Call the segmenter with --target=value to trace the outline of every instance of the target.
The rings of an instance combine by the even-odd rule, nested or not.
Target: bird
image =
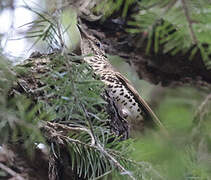
[[[154,121],[160,128],[166,132],[165,128],[161,122],[156,115],[145,101],[139,94],[137,90],[133,87],[132,83],[111,65],[103,48],[100,41],[95,37],[89,34],[79,25],[79,29],[81,33],[81,52],[84,56],[83,60],[90,65],[94,72],[100,79],[105,85],[106,90],[117,106],[118,111],[121,117],[132,125],[133,124],[138,125],[144,129],[145,120],[150,118],[154,120]]]

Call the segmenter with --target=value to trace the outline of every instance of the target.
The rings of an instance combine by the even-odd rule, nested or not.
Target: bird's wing
[[[125,86],[134,96],[135,100],[136,98],[137,103],[139,103],[152,118],[157,125],[162,129],[166,131],[164,126],[152,110],[145,101],[134,88],[131,84],[131,82],[126,78],[118,72],[115,72],[116,76]]]

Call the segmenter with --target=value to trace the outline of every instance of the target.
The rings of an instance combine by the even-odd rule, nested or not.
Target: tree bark
[[[163,55],[162,49],[156,54],[152,48],[148,55],[146,54],[145,49],[147,44],[146,40],[138,45],[141,41],[141,39],[146,39],[146,34],[141,34],[134,36],[128,33],[124,29],[126,25],[121,23],[116,23],[112,17],[103,22],[102,21],[98,21],[90,22],[92,21],[83,20],[83,22],[89,31],[101,40],[107,53],[120,56],[128,63],[132,66],[139,76],[140,78],[145,80],[154,84],[160,84],[163,86],[173,86],[177,85],[180,86],[190,84],[208,90],[211,88],[211,70],[207,68],[199,52],[197,52],[193,59],[189,60],[191,50],[185,54],[179,53],[173,56],[168,53]],[[153,47],[153,43],[151,46]]]

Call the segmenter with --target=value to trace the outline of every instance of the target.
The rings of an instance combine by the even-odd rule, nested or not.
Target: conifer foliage
[[[53,16],[49,13],[37,11],[26,4],[25,8],[37,14],[37,19],[24,25],[30,27],[23,38],[35,38],[33,47],[41,40],[51,50],[46,54],[36,53],[22,63],[15,66],[10,65],[2,53],[0,59],[0,158],[4,145],[20,146],[34,162],[40,160],[35,158],[34,154],[41,143],[48,150],[45,155],[49,161],[49,179],[63,179],[67,177],[74,179],[135,179],[139,180],[180,179],[188,180],[193,179],[209,179],[210,175],[210,103],[211,95],[207,96],[204,101],[196,92],[186,88],[185,93],[176,89],[176,93],[169,98],[167,93],[159,103],[158,113],[169,132],[169,137],[163,136],[157,129],[149,130],[143,135],[137,135],[138,139],[134,144],[134,139],[123,140],[111,131],[109,114],[105,111],[107,104],[102,97],[104,85],[93,72],[87,64],[81,63],[83,57],[70,53],[65,42],[65,34],[70,27],[60,23],[60,16]],[[114,14],[117,10],[122,9],[122,16],[127,19],[127,13],[131,12],[130,8],[137,4],[138,10],[129,18],[127,31],[137,34],[141,32],[147,34],[147,40],[146,53],[159,52],[175,54],[181,52],[191,51],[190,59],[198,52],[200,52],[208,68],[210,64],[210,36],[209,25],[211,18],[209,11],[211,7],[208,1],[186,0],[143,0],[139,1],[131,0],[103,0],[94,10],[103,13],[107,17]],[[17,168],[21,175],[21,170],[9,163],[0,160],[0,178],[10,178],[15,176],[19,179],[29,179],[16,174]],[[193,112],[194,106],[199,106],[198,111],[194,117]],[[203,99],[206,93],[202,92]]]
[[[127,1],[119,0],[115,1],[109,0],[111,1],[106,0],[104,1],[106,8],[100,8],[103,6],[99,5],[97,10],[103,11],[105,15],[109,16],[114,12],[121,10],[123,18],[130,9],[130,12],[134,12],[129,8],[133,8],[135,12],[132,15],[132,21],[130,17],[127,24],[129,25],[128,32],[136,34],[141,33],[147,34],[147,40],[146,53],[154,52],[155,53],[161,52],[164,53],[169,53],[172,55],[179,53],[184,53],[191,52],[189,57],[190,61],[198,51],[200,53],[205,63],[209,68],[211,63],[210,58],[211,48],[210,29],[211,15],[210,11],[211,7],[209,1],[191,0],[148,0],[134,1],[136,0]],[[136,12],[138,7],[138,13]]]
[[[123,142],[110,131],[109,125],[109,119],[105,109],[106,102],[101,98],[102,89],[103,85],[100,81],[93,78],[93,73],[89,66],[85,64],[79,64],[74,62],[74,57],[56,54],[50,57],[43,57],[36,59],[33,58],[26,61],[22,64],[15,67],[17,80],[8,66],[1,66],[1,72],[2,74],[1,81],[5,81],[5,86],[1,88],[1,92],[5,92],[1,96],[1,124],[0,128],[1,144],[14,143],[18,143],[22,142],[28,153],[32,155],[36,148],[36,144],[43,143],[48,147],[52,158],[57,160],[59,165],[51,164],[49,174],[50,177],[63,178],[58,176],[59,166],[63,166],[64,149],[68,160],[65,168],[70,167],[74,178],[89,179],[103,177],[112,172],[116,169],[134,179],[133,174],[126,168],[140,167],[136,163],[126,158],[129,151],[129,147],[130,141]]]

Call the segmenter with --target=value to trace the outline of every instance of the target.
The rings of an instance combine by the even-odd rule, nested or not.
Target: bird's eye
[[[100,48],[101,48],[101,44],[98,42],[95,43],[96,45],[97,46]]]

